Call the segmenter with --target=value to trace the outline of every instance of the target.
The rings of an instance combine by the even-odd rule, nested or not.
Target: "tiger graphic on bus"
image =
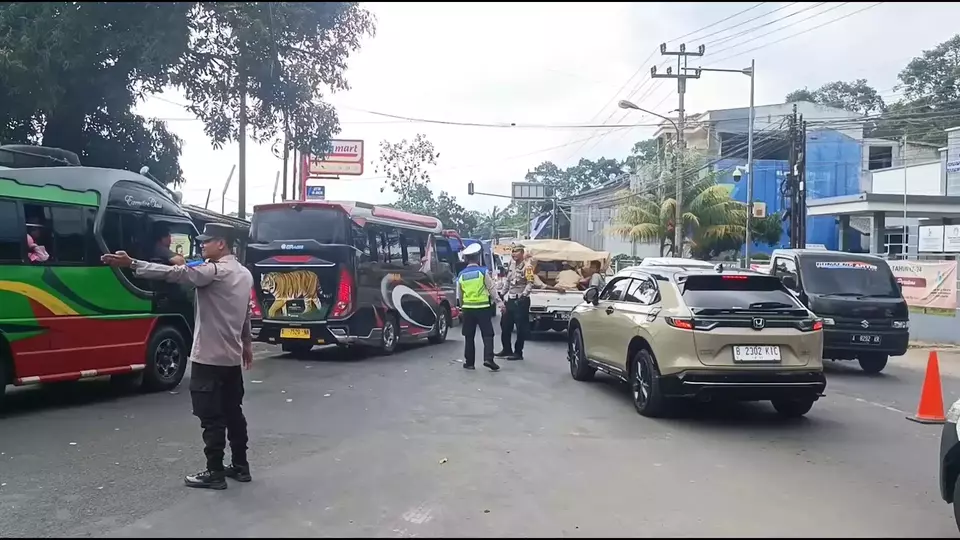
[[[288,316],[288,305],[289,301],[303,300],[303,316],[315,310],[321,310],[321,300],[322,292],[317,275],[313,271],[300,270],[286,272],[270,272],[262,275],[260,284],[262,291],[273,297],[273,301],[268,311],[268,317],[272,318],[282,313],[284,316]]]

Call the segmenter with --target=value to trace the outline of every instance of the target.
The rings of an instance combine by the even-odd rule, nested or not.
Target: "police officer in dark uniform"
[[[483,344],[483,365],[495,372],[500,368],[494,360],[494,331],[492,323],[494,304],[502,311],[506,309],[496,289],[495,282],[489,274],[488,269],[479,265],[481,244],[472,244],[463,250],[462,254],[467,265],[457,276],[457,296],[463,316],[463,334],[465,338],[464,361],[463,368],[473,370],[475,361],[475,333],[479,327]]]
[[[111,266],[132,268],[138,277],[194,286],[196,291],[195,330],[190,358],[192,362],[190,388],[194,415],[200,419],[207,465],[205,471],[184,477],[187,487],[217,489],[227,489],[226,476],[247,483],[251,478],[247,457],[247,423],[242,411],[243,385],[241,365],[249,370],[253,359],[249,304],[249,296],[253,281],[250,272],[240,264],[231,251],[237,230],[230,225],[210,223],[196,239],[201,243],[205,263],[171,266],[132,259],[123,251],[102,256],[102,261]],[[232,465],[226,468],[223,463],[227,438],[230,442]]]

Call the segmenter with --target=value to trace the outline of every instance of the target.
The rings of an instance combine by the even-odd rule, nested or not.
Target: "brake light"
[[[723,275],[721,280],[737,280],[739,281],[748,279],[748,276],[740,275]]]
[[[262,319],[262,313],[258,304],[255,289],[251,288],[249,302],[249,306],[253,318]]]
[[[690,330],[694,330],[694,324],[692,320],[688,319],[677,318],[671,317],[666,317],[665,320],[667,324],[671,326],[679,329]]]
[[[818,320],[814,321],[812,328],[813,331],[818,331],[823,329],[823,321],[818,319]]]
[[[349,314],[352,310],[352,300],[354,285],[353,275],[347,269],[342,268],[340,274],[340,278],[335,302],[330,318],[342,318]]]

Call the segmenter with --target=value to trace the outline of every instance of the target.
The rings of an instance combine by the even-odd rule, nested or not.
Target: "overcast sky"
[[[337,138],[365,140],[365,175],[324,182],[328,199],[390,202],[395,195],[380,192],[383,180],[373,171],[381,140],[396,142],[423,132],[441,153],[432,180],[434,191],[447,190],[469,209],[485,210],[505,200],[467,194],[467,182],[474,181],[480,191],[509,194],[510,182],[522,180],[525,173],[546,159],[567,167],[582,157],[625,157],[634,142],[649,137],[653,128],[608,129],[464,127],[393,120],[364,111],[443,121],[563,125],[652,123],[655,119],[635,111],[630,113],[615,108],[617,99],[630,99],[640,106],[667,115],[678,106],[675,81],[649,79],[650,67],[667,59],[659,55],[659,43],[669,42],[671,51],[684,41],[690,51],[704,43],[708,49],[699,66],[741,68],[756,58],[756,105],[781,102],[787,92],[836,80],[866,79],[889,101],[896,100],[897,73],[911,58],[956,34],[960,5],[956,3],[850,3],[637,3],[367,3],[378,19],[377,36],[366,39],[360,52],[350,59],[347,77],[353,89],[327,97],[338,108],[342,129]],[[186,202],[203,205],[209,188],[213,190],[210,207],[219,210],[223,185],[239,154],[236,143],[215,151],[195,118],[176,104],[186,102],[180,93],[171,90],[140,105],[139,113],[169,120],[170,128],[185,140],[181,164],[187,181],[182,188]],[[748,105],[749,78],[735,74],[705,73],[702,79],[689,82],[685,101],[688,113]],[[247,145],[248,206],[271,201],[275,177],[282,166],[268,146]],[[236,176],[226,196],[226,212],[237,210]]]

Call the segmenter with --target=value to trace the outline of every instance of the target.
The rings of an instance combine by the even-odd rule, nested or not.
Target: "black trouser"
[[[229,437],[233,464],[239,466],[247,465],[247,423],[242,410],[242,401],[244,391],[241,366],[216,366],[197,363],[192,363],[190,389],[194,415],[200,419],[207,463],[207,469],[211,471],[222,471],[226,442]]]
[[[506,310],[501,319],[501,340],[503,348],[503,352],[516,354],[522,356],[525,341],[529,333],[529,315],[530,301],[529,297],[521,297],[516,299],[511,299],[506,301]],[[516,342],[515,346],[511,347],[511,336],[514,326],[516,326]]]
[[[475,337],[477,328],[479,327],[483,346],[483,356],[484,362],[492,361],[494,357],[493,341],[494,333],[492,322],[494,311],[492,307],[479,309],[462,309],[463,323],[462,333],[465,338],[465,364],[472,366],[475,362]]]

